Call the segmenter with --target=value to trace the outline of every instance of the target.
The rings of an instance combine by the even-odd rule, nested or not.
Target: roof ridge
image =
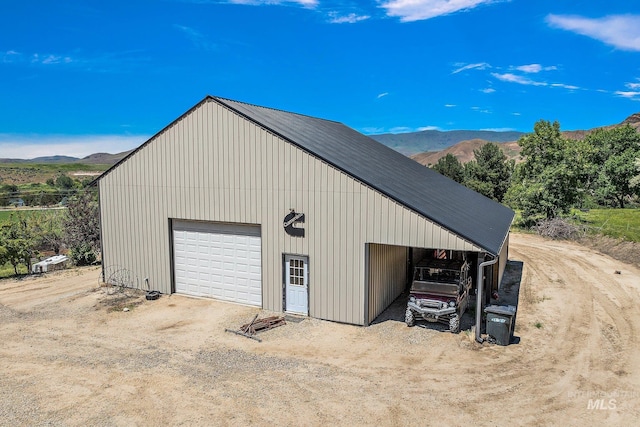
[[[231,102],[252,107],[262,108],[261,109],[274,111],[308,118],[328,122],[344,125],[345,124],[336,120],[332,120],[310,115],[285,110],[271,107],[268,107],[256,104],[245,102],[223,97],[209,95],[208,97],[215,100],[219,101],[227,105],[226,102]]]

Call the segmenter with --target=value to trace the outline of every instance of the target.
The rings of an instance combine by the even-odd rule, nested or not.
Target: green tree
[[[52,250],[57,255],[58,255],[63,244],[62,231],[62,216],[58,210],[54,211],[49,210],[34,212],[29,216],[29,226],[37,242],[38,246],[42,249]]]
[[[591,174],[592,188],[598,200],[605,203],[609,202],[621,208],[625,206],[625,199],[635,194],[640,194],[640,191],[632,186],[632,180],[636,174],[635,159],[640,156],[640,134],[632,126],[627,125],[610,129],[599,129],[586,136],[585,141],[591,145],[593,149],[591,156]]]
[[[523,163],[519,164],[513,176],[513,183],[505,198],[512,207],[522,209],[523,222],[527,225],[531,225],[540,219],[551,219],[567,213],[574,205],[583,199],[589,174],[588,168],[590,152],[589,145],[582,141],[568,140],[562,136],[559,123],[540,120],[534,126],[534,132],[521,137],[518,143],[522,148],[521,155],[524,159]]]
[[[3,266],[9,261],[8,256],[8,252],[4,244],[4,242],[3,237],[0,232],[0,266]]]
[[[56,178],[56,179],[55,183],[58,188],[65,189],[71,189],[74,187],[74,183],[73,179],[66,175],[62,174]]]
[[[17,197],[19,193],[19,189],[17,185],[13,184],[4,184],[0,189],[0,206],[8,206],[13,198]]]
[[[100,236],[99,207],[96,198],[96,194],[85,189],[69,199],[67,206],[67,214],[63,220],[64,240],[70,250],[70,254],[73,261],[78,265],[86,265],[95,262],[100,251]]]
[[[2,186],[2,191],[6,193],[10,196],[14,196],[18,194],[19,190],[18,186],[14,184],[6,184]]]
[[[637,173],[630,181],[630,183],[631,187],[635,189],[636,192],[640,192],[640,157],[635,160],[635,165]]]
[[[36,244],[36,239],[30,228],[26,216],[11,214],[8,222],[2,225],[0,229],[0,244],[3,248],[1,251],[3,264],[9,261],[14,268],[15,275],[18,275],[18,265],[22,264],[26,265],[29,272],[31,271],[31,259],[37,255]]]
[[[465,165],[465,179],[464,183],[467,187],[499,202],[502,202],[506,193],[510,186],[511,178],[514,168],[514,160],[508,160],[506,156],[496,143],[487,143],[480,148],[474,151],[475,159]]]
[[[449,152],[445,157],[440,158],[436,164],[431,168],[441,174],[450,178],[459,183],[463,183],[465,175],[464,174],[464,167],[456,157]]]

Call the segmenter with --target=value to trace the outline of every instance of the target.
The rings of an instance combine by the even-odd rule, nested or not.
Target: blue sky
[[[0,157],[30,158],[56,154],[83,156],[96,152],[117,152],[136,147],[209,94],[343,122],[366,134],[434,129],[496,129],[530,131],[538,119],[558,120],[567,131],[617,123],[640,110],[640,2],[633,0],[402,0],[361,1],[337,0],[238,0],[224,1],[190,0],[63,1],[3,0],[0,9],[3,23],[0,27]]]

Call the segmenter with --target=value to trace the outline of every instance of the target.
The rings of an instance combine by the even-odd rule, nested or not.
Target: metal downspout
[[[476,317],[475,338],[477,342],[481,343],[483,342],[480,331],[481,329],[482,307],[482,303],[484,283],[482,282],[484,267],[495,264],[498,260],[497,256],[489,255],[493,257],[493,259],[488,261],[482,262],[478,267],[477,286]]]

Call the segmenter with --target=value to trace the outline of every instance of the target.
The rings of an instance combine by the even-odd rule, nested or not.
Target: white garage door
[[[177,293],[207,297],[256,306],[262,306],[261,289],[261,242],[259,226],[183,221],[173,220],[175,289]]]

